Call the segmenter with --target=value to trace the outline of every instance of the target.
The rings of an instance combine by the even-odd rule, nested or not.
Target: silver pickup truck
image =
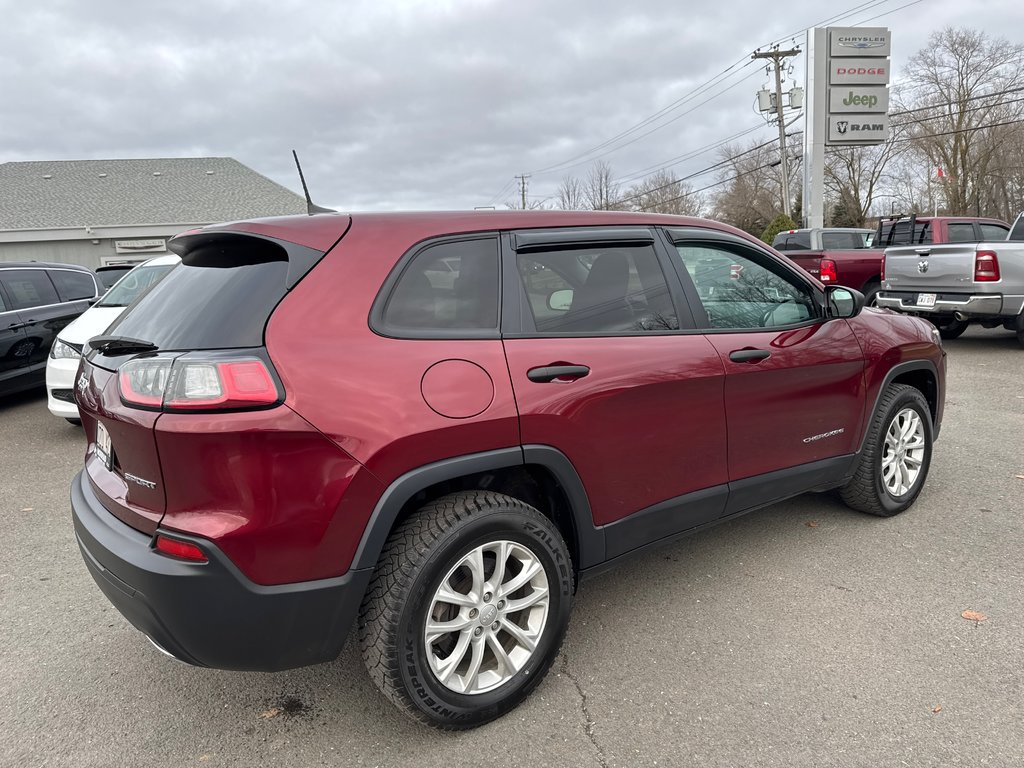
[[[956,338],[973,322],[987,328],[1002,327],[1016,332],[1019,341],[1024,345],[1024,213],[1004,241],[934,245],[924,244],[889,248],[885,251],[882,287],[876,298],[877,306],[928,318],[938,327],[943,338]]]

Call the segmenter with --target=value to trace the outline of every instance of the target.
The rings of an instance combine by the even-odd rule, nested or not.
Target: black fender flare
[[[544,445],[524,445],[449,458],[410,470],[392,482],[381,495],[366,525],[351,565],[353,569],[375,568],[381,552],[402,509],[419,492],[438,483],[468,475],[532,464],[543,466],[556,478],[569,502],[569,511],[578,548],[576,568],[581,571],[605,560],[605,533],[594,525],[590,504],[583,483],[568,457],[556,448]]]
[[[879,402],[886,389],[898,376],[913,371],[924,370],[930,373],[936,382],[936,399],[941,396],[939,375],[935,365],[931,360],[919,359],[896,364],[888,371],[879,388],[871,408],[866,413],[865,423],[858,451],[858,455],[863,452],[864,444],[867,439],[871,424],[878,407]],[[938,438],[940,424],[933,423],[933,440]],[[940,412],[942,403],[936,402],[936,415]]]

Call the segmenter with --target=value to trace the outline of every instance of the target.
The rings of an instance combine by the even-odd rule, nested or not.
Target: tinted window
[[[68,301],[92,298],[97,295],[96,285],[90,273],[68,270],[49,270],[49,274],[62,300]]]
[[[119,266],[115,268],[103,269],[97,271],[97,275],[104,288],[110,289],[118,280],[130,271],[134,267],[131,265],[124,266]]]
[[[857,232],[822,232],[821,236],[822,246],[822,250],[845,250],[860,249],[865,247],[866,239],[866,234]]]
[[[22,309],[51,304],[61,303],[53,284],[47,276],[46,271],[41,269],[32,270],[7,270],[0,273],[0,279],[3,283],[14,309]]]
[[[168,264],[164,265],[141,266],[132,270],[110,289],[97,304],[97,306],[114,307],[120,307],[127,306],[162,279],[176,265]]]
[[[768,261],[764,263],[742,254],[716,245],[702,245],[677,243],[677,251],[693,282],[708,319],[707,327],[714,329],[742,329],[784,326],[804,322],[817,316],[810,287],[785,271],[780,266]]]
[[[264,328],[271,313],[286,292],[287,260],[240,264],[226,257],[220,266],[179,265],[140,299],[108,329],[107,333],[150,341],[163,350],[210,349],[262,346]]]
[[[930,222],[916,222],[914,228],[912,237],[909,220],[905,220],[883,226],[881,239],[877,246],[883,247],[912,244],[929,244],[933,242]]]
[[[423,249],[408,263],[391,292],[384,309],[383,322],[390,330],[436,330],[497,329],[499,298],[498,267],[498,245],[494,238],[439,243]]]
[[[665,278],[652,246],[620,246],[544,251],[517,254],[517,265],[536,330],[541,333],[636,333],[679,329],[679,324]]]
[[[810,250],[812,246],[811,241],[811,234],[808,230],[802,232],[782,233],[775,238],[775,247],[779,250]]]
[[[1008,230],[1004,227],[995,224],[981,223],[980,225],[983,241],[999,241],[1008,239]],[[1018,223],[1017,230],[1021,229]]]
[[[949,223],[947,226],[947,238],[949,243],[976,242],[977,238],[973,223]]]

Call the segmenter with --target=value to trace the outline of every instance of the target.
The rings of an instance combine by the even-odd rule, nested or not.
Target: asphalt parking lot
[[[915,508],[894,519],[877,519],[849,511],[830,496],[803,496],[655,551],[581,585],[565,647],[552,672],[527,702],[505,719],[466,734],[437,734],[404,718],[373,688],[352,642],[334,663],[279,674],[231,673],[191,668],[162,656],[105,601],[81,562],[69,517],[68,484],[81,465],[84,443],[80,430],[48,414],[43,394],[0,399],[0,759],[2,766],[548,766],[1019,766],[1024,750],[1024,353],[1012,333],[974,329],[946,346],[950,354],[946,418],[925,489]],[[981,623],[960,617],[968,608],[989,617]]]

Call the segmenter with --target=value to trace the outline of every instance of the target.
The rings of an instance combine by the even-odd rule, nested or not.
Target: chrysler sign
[[[830,28],[830,37],[829,56],[834,57],[852,57],[867,56],[888,57],[891,52],[891,32],[886,28],[849,27],[847,28]]]

